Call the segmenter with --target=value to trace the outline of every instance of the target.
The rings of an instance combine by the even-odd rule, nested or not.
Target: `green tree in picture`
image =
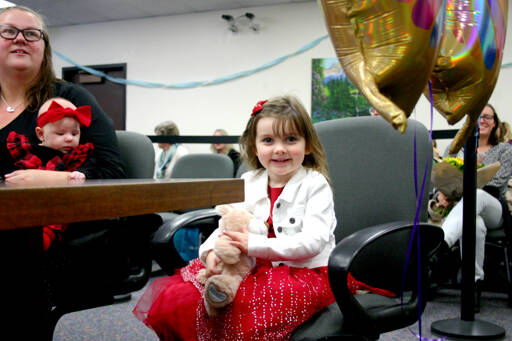
[[[370,106],[365,97],[360,94],[358,90],[346,77],[337,59],[335,58],[327,58],[323,59],[312,59],[312,118],[314,122],[318,122],[333,119],[346,117],[363,116],[368,115]]]

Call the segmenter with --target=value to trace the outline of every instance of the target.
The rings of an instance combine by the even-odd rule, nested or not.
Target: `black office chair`
[[[163,271],[168,274],[172,274],[176,268],[185,265],[185,263],[175,248],[173,239],[176,231],[182,227],[193,228],[197,228],[201,231],[198,237],[198,243],[216,228],[219,219],[212,207],[208,208],[202,208],[159,213],[162,217],[163,223],[155,233],[152,239],[152,248],[153,258]],[[234,173],[234,165],[231,159],[227,155],[208,153],[196,153],[185,155],[178,159],[171,173],[171,179],[190,178],[232,178]],[[188,212],[197,212],[197,214],[190,215],[182,215]]]
[[[419,300],[419,287],[425,294],[429,278],[426,260],[439,246],[443,238],[443,231],[438,226],[421,223],[417,231],[421,237],[422,264],[417,267],[415,246],[411,251],[405,279],[402,277],[414,219],[417,210],[414,177],[414,141],[416,137],[418,166],[416,170],[419,190],[427,160],[432,160],[432,147],[426,128],[414,120],[410,120],[407,132],[403,135],[393,129],[380,117],[365,117],[334,120],[320,123],[315,125],[326,152],[333,189],[338,226],[335,232],[338,243],[329,260],[329,277],[337,302],[327,307],[315,315],[292,334],[291,340],[377,340],[381,333],[409,326],[418,320],[418,312],[424,309],[427,300]],[[372,294],[351,295],[347,287],[347,275],[349,271],[355,278],[372,286],[387,289],[399,295],[404,292],[403,305],[400,298],[394,299]],[[184,224],[174,226],[173,232],[189,223],[187,219],[193,220],[195,214],[216,214],[212,209],[186,213],[180,217]],[[169,267],[179,267],[185,265],[171,245],[169,249]],[[427,194],[425,194],[420,207],[420,221],[426,221]],[[428,191],[430,180],[430,165],[427,169],[425,187]],[[418,270],[421,274],[421,285],[416,284]]]
[[[508,297],[508,305],[512,307],[512,217],[505,199],[500,199],[503,212],[503,222],[500,228],[487,230],[485,242],[484,269],[485,276],[483,282],[475,288],[476,292],[475,307],[476,311],[480,311],[480,298],[482,291],[505,293]],[[452,289],[461,289],[461,282],[460,273],[462,264],[461,257],[460,240],[448,250],[444,250],[443,254],[439,255],[440,259],[436,267],[438,273],[431,289],[431,295],[435,295],[438,290],[443,288]],[[485,186],[484,189],[494,196],[499,196],[499,190],[491,186]]]
[[[115,302],[115,297],[139,290],[145,286],[150,277],[152,262],[150,252],[150,236],[162,223],[161,217],[156,214],[143,215],[74,224],[73,229],[68,229],[58,247],[49,249],[45,255],[47,261],[45,265],[49,299],[47,329],[47,335],[40,338],[51,341],[57,321],[65,314],[72,312],[111,304]],[[154,169],[154,149],[151,140],[143,134],[125,131],[116,131],[122,160],[128,178],[152,178]]]
[[[503,211],[503,223],[501,228],[487,231],[485,243],[484,271],[485,275],[483,286],[484,291],[490,291],[505,292],[508,296],[508,305],[512,308],[512,217],[505,199],[501,200]]]
[[[401,287],[404,261],[416,211],[415,170],[417,179],[417,192],[421,190],[425,167],[432,156],[432,146],[425,127],[410,118],[406,133],[402,135],[393,129],[380,117],[361,117],[319,122],[315,127],[325,149],[334,192],[336,216],[339,224],[335,232],[338,243],[329,260],[329,277],[337,303],[326,308],[296,330],[291,340],[335,339],[343,336],[371,340],[378,339],[381,333],[405,327],[417,321],[419,311],[423,311],[427,300],[419,300],[418,286],[414,277],[418,270],[415,260],[409,260],[404,287]],[[422,275],[421,289],[425,294],[428,282],[427,259],[439,246],[443,238],[443,231],[437,226],[421,223],[419,229],[421,236],[422,263],[419,269]],[[351,295],[347,287],[347,275],[348,271],[357,279],[372,286],[389,290],[398,294],[404,291],[404,305],[400,304],[400,299],[394,299],[372,294]],[[430,180],[430,163],[425,176],[425,192],[421,202],[419,219],[422,223],[428,219],[426,209]],[[414,142],[416,138],[417,167],[414,166]]]
[[[248,164],[244,161],[242,161],[235,175],[236,178],[240,178],[244,173],[250,170]]]

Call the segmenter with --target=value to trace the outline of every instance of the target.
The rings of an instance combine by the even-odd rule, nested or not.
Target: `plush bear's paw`
[[[214,283],[210,283],[206,289],[205,291],[205,295],[208,295],[210,301],[211,301],[218,304],[221,303],[225,302],[227,300],[228,296],[217,288]]]
[[[205,289],[204,298],[205,300],[211,308],[219,309],[223,308],[231,303],[236,295],[236,291],[238,287],[240,280],[237,278],[233,278],[229,276],[223,275],[216,275],[209,278],[205,285]]]

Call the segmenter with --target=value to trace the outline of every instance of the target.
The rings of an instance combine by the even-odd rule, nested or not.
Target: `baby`
[[[38,113],[36,132],[37,137],[41,141],[40,146],[44,146],[61,152],[67,154],[75,150],[79,147],[80,133],[80,125],[88,127],[91,121],[91,111],[90,106],[84,106],[77,108],[74,104],[67,100],[62,98],[52,98],[43,103]],[[79,161],[81,165],[85,160],[85,156],[81,152],[71,158],[74,159],[66,161],[66,169],[58,169],[63,170],[72,171],[69,175],[69,181],[75,183],[85,181],[85,174],[74,170],[80,165],[75,166],[70,165]]]
[[[90,106],[77,107],[69,101],[62,98],[53,98],[43,103],[38,113],[37,126],[35,130],[36,135],[40,142],[39,144],[31,144],[29,138],[14,131],[10,132],[7,139],[7,149],[15,160],[15,166],[19,169],[38,169],[70,172],[68,177],[69,183],[83,183],[86,178],[85,174],[76,170],[84,163],[95,147],[90,143],[79,145],[81,124],[88,127],[91,121],[91,110]],[[43,250],[47,250],[55,239],[60,240],[67,225],[57,224],[43,226]]]

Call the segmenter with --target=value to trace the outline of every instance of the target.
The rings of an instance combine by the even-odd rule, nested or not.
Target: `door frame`
[[[126,79],[127,71],[127,63],[112,63],[114,64],[109,64],[87,65],[87,67],[94,69],[100,72],[106,73],[109,71],[121,71],[123,75],[124,79]],[[79,67],[72,66],[70,67],[62,67],[62,79],[66,81],[74,83],[75,82],[71,81],[76,74],[80,74],[89,75],[95,77],[100,77],[91,74]],[[122,97],[121,112],[122,115],[121,130],[126,130],[126,102],[127,98],[126,91],[126,84],[122,84],[124,85],[124,90],[121,96]],[[93,83],[97,83],[112,82],[103,77],[99,79],[91,78],[89,84]],[[80,83],[76,83],[74,84],[82,84]]]

